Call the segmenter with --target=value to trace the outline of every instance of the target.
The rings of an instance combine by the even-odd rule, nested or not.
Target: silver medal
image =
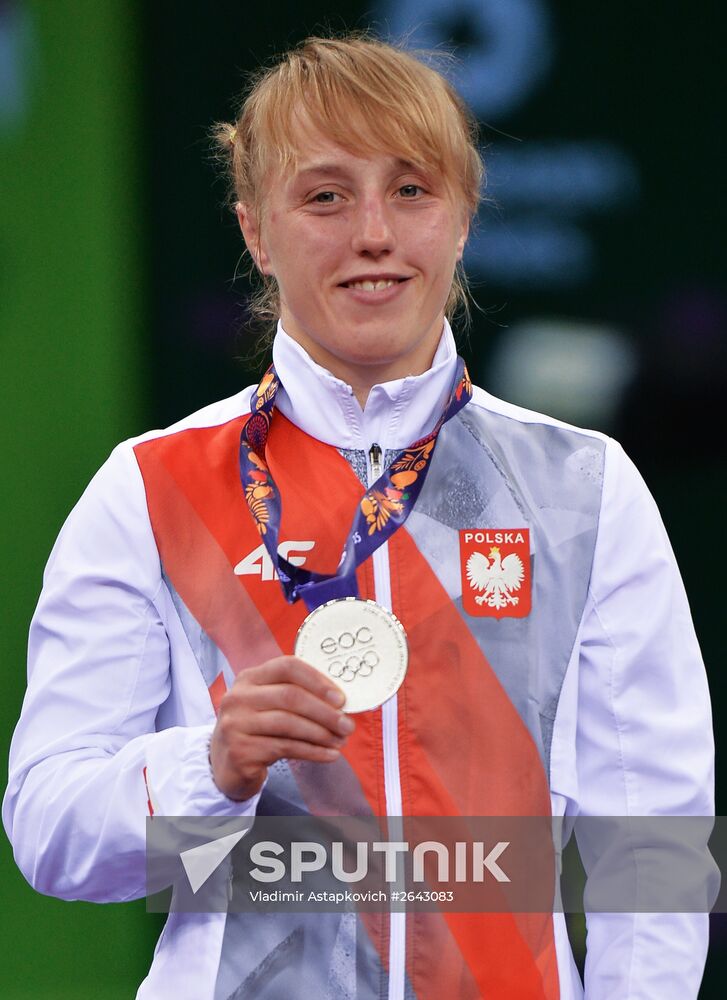
[[[349,597],[328,602],[311,612],[300,627],[295,642],[294,655],[309,663],[334,681],[347,694],[343,712],[356,713],[377,708],[395,694],[403,681],[408,664],[408,647],[405,629],[394,615],[373,601]]]

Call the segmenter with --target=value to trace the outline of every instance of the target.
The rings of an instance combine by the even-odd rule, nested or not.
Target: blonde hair
[[[343,37],[310,37],[252,80],[235,123],[218,123],[213,130],[219,153],[229,172],[233,205],[239,201],[253,208],[260,217],[264,204],[264,181],[275,170],[295,163],[299,151],[292,142],[294,116],[303,111],[312,123],[333,141],[352,152],[388,152],[441,175],[453,199],[473,218],[478,208],[484,170],[477,146],[477,123],[457,93],[438,71],[425,63],[422,58],[364,34],[350,34]],[[276,322],[279,314],[279,294],[274,278],[259,274],[261,284],[248,304],[253,319],[267,326]],[[468,315],[467,286],[463,270],[458,264],[444,310],[449,319],[461,308]]]

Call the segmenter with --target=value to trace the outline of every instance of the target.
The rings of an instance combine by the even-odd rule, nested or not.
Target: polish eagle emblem
[[[490,548],[489,557],[478,551],[472,552],[467,561],[466,568],[467,578],[472,588],[483,592],[473,598],[478,605],[485,604],[491,608],[500,609],[518,604],[520,598],[512,593],[520,589],[525,573],[522,559],[514,552],[501,559],[499,547],[494,546]]]

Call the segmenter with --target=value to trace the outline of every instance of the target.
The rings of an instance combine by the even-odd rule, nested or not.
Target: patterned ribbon
[[[358,595],[355,573],[357,566],[365,560],[405,522],[416,502],[428,472],[439,432],[444,423],[456,414],[471,399],[472,387],[464,361],[459,357],[453,389],[445,409],[431,433],[398,453],[390,466],[364,494],[357,508],[336,574],[321,574],[295,566],[278,553],[279,528],[281,521],[281,498],[265,459],[265,451],[275,407],[275,400],[281,383],[273,366],[268,369],[257,388],[252,401],[252,412],[241,433],[239,455],[240,475],[246,501],[281,582],[286,599],[291,603],[302,599],[310,611],[332,599]]]

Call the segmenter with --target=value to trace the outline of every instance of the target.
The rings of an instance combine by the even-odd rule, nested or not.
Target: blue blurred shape
[[[595,140],[530,142],[506,148],[497,142],[486,154],[488,168],[487,193],[497,201],[510,207],[547,209],[574,213],[606,211],[635,202],[639,192],[639,174],[635,162],[626,151],[607,141]]]
[[[0,135],[9,133],[17,129],[26,118],[28,107],[28,80],[34,48],[34,35],[30,14],[25,4],[19,0],[0,0]]]
[[[545,77],[553,62],[553,42],[547,5],[541,0],[390,0],[381,0],[376,11],[391,37],[404,40],[410,48],[434,50],[451,48],[454,42],[458,61],[442,68],[480,119],[493,120],[510,114],[525,101]]]
[[[572,287],[588,281],[594,274],[596,255],[592,239],[576,225],[544,214],[535,214],[504,220],[498,217],[484,219],[471,233],[466,248],[464,262],[467,273],[474,277],[515,288]]]

